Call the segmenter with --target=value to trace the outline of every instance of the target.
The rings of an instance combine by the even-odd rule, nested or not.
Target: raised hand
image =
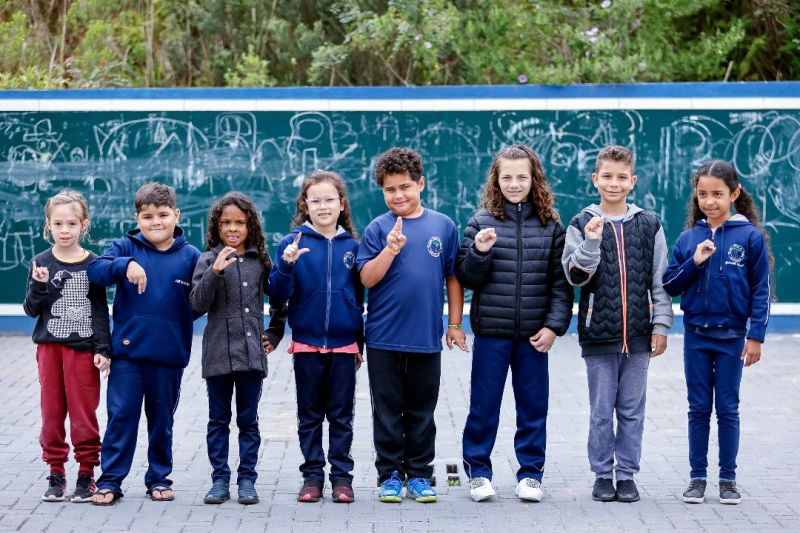
[[[475,235],[474,242],[477,250],[483,253],[490,251],[497,239],[495,228],[491,227],[482,229]]]
[[[126,272],[126,278],[131,283],[138,286],[138,294],[144,293],[147,285],[147,278],[145,270],[135,261],[131,261],[128,265]]]
[[[387,247],[393,255],[398,255],[407,241],[407,237],[402,232],[402,217],[398,217],[394,226],[387,236]]]
[[[600,216],[595,216],[584,226],[584,235],[586,239],[596,240],[600,240],[602,237],[603,228],[604,224],[604,217]]]
[[[308,248],[299,248],[299,243],[303,233],[298,233],[296,237],[293,242],[286,247],[282,255],[282,259],[286,262],[291,264],[297,261],[299,257],[311,250]]]
[[[217,256],[214,263],[213,262],[212,268],[217,275],[221,274],[223,270],[232,264],[236,262],[237,258],[235,256],[231,258],[230,256],[236,252],[235,248],[229,246],[225,246],[220,252]]]
[[[697,245],[696,250],[694,254],[694,260],[695,264],[699,266],[715,253],[716,247],[712,240],[707,239]]]
[[[32,264],[32,278],[36,281],[40,282],[45,283],[49,280],[49,271],[47,267],[43,267],[37,266],[35,260]]]

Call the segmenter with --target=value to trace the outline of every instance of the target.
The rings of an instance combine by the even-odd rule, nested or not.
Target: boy
[[[456,225],[447,216],[421,206],[421,194],[425,186],[421,159],[417,153],[407,148],[392,148],[379,156],[376,161],[375,180],[382,189],[385,202],[390,211],[374,219],[365,229],[357,258],[362,284],[369,289],[368,312],[365,328],[376,454],[376,467],[381,485],[379,499],[385,502],[401,502],[402,483],[407,479],[407,496],[424,503],[437,501],[437,496],[429,481],[433,472],[436,428],[433,415],[437,403],[441,368],[443,291],[445,280],[447,288],[449,319],[446,339],[449,349],[455,344],[467,352],[464,334],[461,330],[463,291],[454,274],[454,264],[458,249],[458,235]]]
[[[159,183],[146,183],[135,194],[136,219],[139,228],[129,232],[127,237],[113,242],[104,253],[88,267],[89,281],[105,286],[116,285],[112,335],[112,364],[107,393],[108,422],[101,450],[102,474],[97,483],[97,490],[92,500],[95,505],[113,505],[122,496],[121,483],[130,471],[136,444],[136,438],[143,399],[148,431],[148,469],[145,476],[146,492],[153,501],[172,501],[174,497],[168,477],[172,469],[172,439],[173,415],[178,403],[182,373],[189,361],[194,315],[189,299],[192,275],[201,252],[185,240],[183,230],[177,226],[180,213],[174,189]]]
[[[662,285],[662,276],[667,264],[667,250],[663,228],[655,215],[625,202],[636,181],[632,152],[620,146],[609,146],[599,151],[592,180],[601,197],[600,205],[590,205],[572,219],[568,228],[562,263],[569,282],[581,288],[578,319],[579,341],[587,368],[590,402],[590,422],[588,452],[591,469],[596,475],[592,496],[597,501],[635,502],[640,498],[633,477],[639,470],[649,358],[662,354],[666,348],[666,335],[673,322],[671,302]],[[616,409],[617,432],[615,437],[612,417]],[[617,482],[616,489],[612,481],[615,473]]]

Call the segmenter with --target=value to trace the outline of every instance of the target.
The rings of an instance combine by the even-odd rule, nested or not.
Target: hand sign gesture
[[[715,253],[716,249],[714,242],[708,239],[707,239],[697,245],[696,250],[694,254],[694,260],[695,264],[699,266]]]
[[[402,217],[398,217],[394,226],[387,236],[387,247],[393,255],[397,255],[406,243],[408,238],[402,233]]]
[[[144,293],[147,285],[147,278],[145,270],[135,261],[130,261],[126,271],[126,278],[131,283],[138,286],[138,294]]]
[[[602,239],[602,235],[604,222],[604,217],[600,216],[594,216],[586,225],[584,228],[584,234],[586,239],[597,240]]]
[[[293,242],[286,247],[282,255],[282,259],[286,262],[292,264],[296,262],[302,255],[310,251],[310,248],[299,248],[299,243],[303,233],[298,233],[296,237]]]
[[[235,255],[231,258],[230,256],[236,252],[235,248],[229,246],[225,246],[220,252],[217,256],[212,266],[215,273],[219,275],[225,269],[232,264],[236,262],[237,259]]]
[[[495,228],[491,227],[482,229],[475,235],[474,241],[476,249],[480,252],[485,253],[489,252],[495,243],[497,239]]]
[[[43,267],[37,266],[35,260],[32,264],[32,278],[36,281],[40,282],[45,283],[49,280],[49,272],[47,267]]]

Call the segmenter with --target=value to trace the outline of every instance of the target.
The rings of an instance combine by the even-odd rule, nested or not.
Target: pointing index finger
[[[293,242],[294,245],[297,246],[299,245],[299,242],[302,236],[302,232],[298,232],[297,236],[296,237]]]

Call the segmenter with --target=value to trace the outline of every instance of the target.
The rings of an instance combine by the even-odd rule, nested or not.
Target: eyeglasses
[[[305,202],[308,207],[313,209],[317,209],[322,206],[331,207],[337,205],[340,201],[340,197],[336,197],[316,198],[308,198]]]

